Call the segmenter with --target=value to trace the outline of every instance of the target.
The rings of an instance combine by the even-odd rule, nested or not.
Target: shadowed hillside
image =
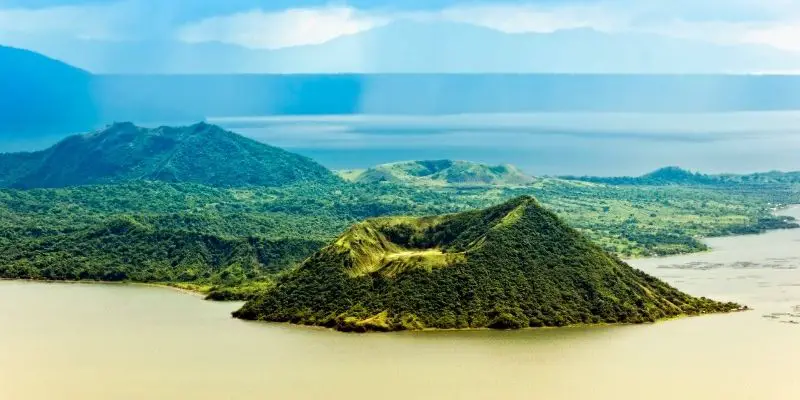
[[[144,282],[192,282],[201,281],[224,285],[239,285],[282,270],[305,258],[320,246],[320,241],[288,238],[270,239],[251,237],[231,237],[178,230],[160,229],[127,216],[117,216],[95,226],[66,235],[57,235],[30,240],[5,251],[0,258],[0,277],[20,279],[129,281]]]
[[[305,157],[246,138],[213,125],[202,123],[184,127],[161,127],[153,129],[140,128],[130,123],[116,123],[102,130],[82,135],[72,136],[45,150],[32,153],[0,154],[0,186],[24,188],[51,187],[105,183],[115,183],[136,180],[152,180],[172,182],[189,182],[221,187],[262,186],[282,186],[299,183],[333,183],[340,180],[324,167]]]
[[[13,133],[19,135],[35,131],[37,135],[62,133],[90,128],[96,122],[97,112],[90,90],[91,74],[61,62],[30,51],[8,47],[0,46],[0,135]]]

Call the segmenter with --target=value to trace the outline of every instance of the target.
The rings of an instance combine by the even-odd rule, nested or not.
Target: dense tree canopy
[[[277,281],[275,287],[256,297],[233,315],[242,318],[327,326],[343,330],[389,330],[431,328],[514,328],[606,322],[636,323],[685,314],[732,311],[741,307],[735,304],[691,297],[654,278],[632,268],[607,253],[562,222],[556,215],[539,206],[533,198],[524,196],[484,210],[430,218],[382,218],[357,224],[294,270]]]
[[[101,183],[116,183],[137,180],[154,180],[172,182],[190,182],[221,187],[268,186],[276,187],[299,183],[334,183],[339,179],[324,167],[309,159],[244,137],[209,124],[201,123],[185,127],[161,127],[153,129],[138,127],[130,123],[116,123],[100,131],[69,137],[42,152],[0,155],[0,186],[26,188],[61,187]]]
[[[495,205],[522,195],[531,195],[607,252],[625,257],[663,255],[704,250],[700,237],[752,232],[797,226],[790,218],[773,216],[771,212],[781,205],[800,202],[794,173],[772,173],[711,178],[670,168],[652,175],[659,179],[620,185],[539,177],[531,180],[513,168],[444,160],[401,163],[383,168],[417,178],[361,183],[346,182],[310,159],[247,139],[209,124],[146,129],[124,122],[90,134],[72,137],[42,152],[0,155],[0,206],[0,278],[121,280],[186,284],[212,291],[215,298],[245,298],[273,283],[276,275],[293,267],[352,224],[371,217],[455,213]],[[668,185],[656,184],[677,177],[683,181]],[[698,175],[718,184],[697,184]]]

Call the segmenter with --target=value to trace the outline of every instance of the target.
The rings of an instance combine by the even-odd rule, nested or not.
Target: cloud
[[[699,41],[734,45],[743,44],[765,45],[791,51],[800,51],[800,0],[651,0],[643,1],[621,0],[601,0],[597,1],[546,3],[508,3],[490,2],[451,6],[435,13],[441,19],[478,25],[509,33],[522,33],[531,32],[546,33],[564,29],[587,28],[608,32],[648,33]]]
[[[766,44],[781,49],[793,51],[800,51],[800,21],[790,24],[784,24],[761,28],[754,28],[745,32],[742,36],[742,42],[758,44]]]
[[[389,22],[388,18],[370,13],[362,12],[350,7],[336,6],[328,6],[317,8],[297,8],[274,12],[266,12],[257,10],[210,18],[186,25],[179,29],[177,35],[179,40],[189,43],[194,43],[214,41],[231,44],[235,44],[251,48],[275,49],[296,46],[323,43],[340,36],[353,34],[374,28]]]
[[[338,37],[357,33],[387,24],[394,21],[407,19],[432,22],[440,21],[459,22],[482,26],[509,33],[536,32],[551,32],[555,30],[586,27],[609,28],[615,24],[612,17],[596,6],[540,7],[531,5],[486,3],[487,4],[453,5],[442,9],[392,10],[384,8],[361,10],[346,6],[325,6],[310,8],[298,8],[276,11],[253,10],[209,18],[187,24],[179,28],[176,35],[179,40],[189,43],[216,42],[240,45],[251,48],[273,49],[303,45],[323,43]]]
[[[272,49],[322,43],[341,36],[354,34],[404,19],[458,22],[482,26],[508,33],[547,32],[576,28],[590,28],[607,32],[649,33],[715,43],[768,45],[786,50],[800,50],[800,0],[517,0],[500,1],[412,0],[400,2],[387,0],[309,0],[216,0],[0,0],[0,42],[8,43],[21,37],[61,43],[68,39],[181,41],[189,43],[220,42],[254,48]]]
[[[132,25],[139,13],[133,2],[119,2],[117,3],[103,3],[79,5],[67,5],[42,8],[26,8],[18,7],[14,8],[0,9],[0,35],[20,34],[27,35],[48,35],[81,39],[106,40],[122,40],[136,31]]]

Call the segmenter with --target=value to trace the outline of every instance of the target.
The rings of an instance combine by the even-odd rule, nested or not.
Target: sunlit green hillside
[[[240,318],[326,326],[346,331],[395,330],[434,328],[497,328],[502,329],[592,323],[636,323],[685,314],[732,311],[741,306],[691,297],[654,278],[634,269],[606,253],[538,204],[532,197],[523,196],[483,210],[426,218],[379,218],[354,225],[335,240],[277,281],[274,286],[233,314]]]

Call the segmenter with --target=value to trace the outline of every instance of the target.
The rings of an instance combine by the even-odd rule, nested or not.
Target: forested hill
[[[691,171],[675,166],[668,166],[637,177],[618,177],[564,176],[563,179],[618,185],[667,186],[671,185],[690,186],[696,185],[719,186],[742,185],[789,184],[800,183],[800,172],[785,172],[775,171],[747,174],[707,174]]]
[[[117,183],[136,180],[147,180],[196,183],[220,187],[268,186],[277,187],[300,183],[333,183],[340,180],[332,172],[308,158],[246,138],[213,125],[203,123],[182,127],[161,127],[153,129],[142,128],[129,123],[116,123],[104,129],[87,134],[72,136],[45,150],[31,153],[0,154],[0,187],[43,188],[105,183]]]
[[[562,178],[574,180],[580,180],[589,182],[610,184],[615,185],[686,185],[709,184],[719,183],[720,180],[715,176],[692,172],[676,166],[667,166],[643,175],[634,177],[599,177],[585,176],[581,177],[569,176]]]
[[[341,171],[340,176],[352,181],[360,183],[375,183],[384,182],[408,185],[437,186],[518,186],[530,184],[534,181],[533,177],[527,175],[512,165],[487,165],[479,163],[459,160],[424,160],[422,161],[407,161],[378,165],[362,171]]]
[[[738,305],[689,296],[611,256],[541,206],[531,196],[523,196],[487,209],[440,216],[416,218],[389,217],[370,220],[354,225],[337,239],[278,281],[275,287],[249,302],[233,315],[240,318],[327,326],[347,331],[390,330],[433,328],[514,328],[608,322],[643,322],[671,316],[736,310]]]

